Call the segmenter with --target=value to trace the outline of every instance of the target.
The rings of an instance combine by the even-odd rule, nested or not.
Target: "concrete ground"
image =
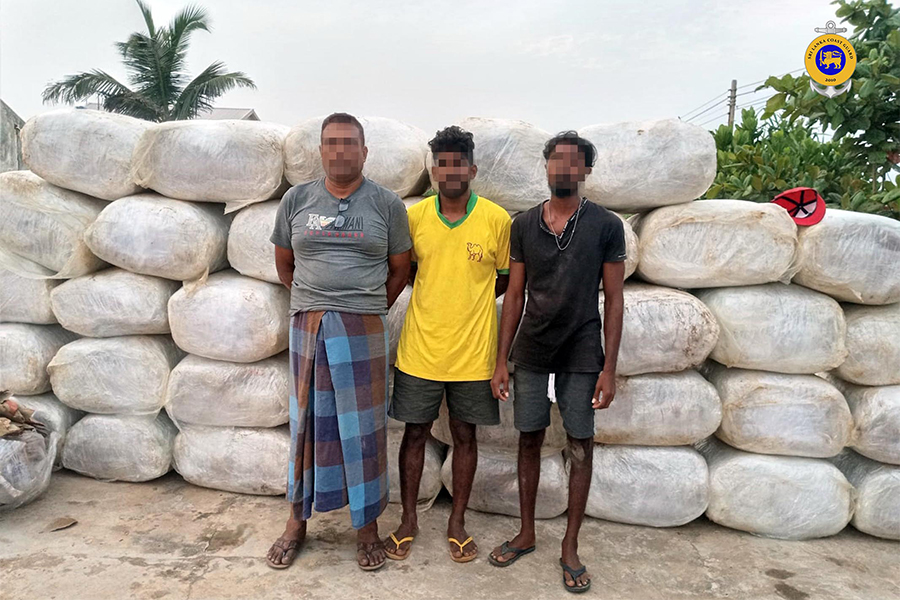
[[[290,570],[274,571],[262,560],[271,542],[281,533],[287,506],[283,498],[239,495],[191,486],[174,473],[148,484],[102,483],[64,471],[55,474],[48,492],[34,503],[0,517],[0,596],[3,600],[215,598],[301,599],[336,598],[378,598],[401,600],[416,598],[572,598],[561,587],[558,541],[565,530],[565,517],[538,523],[539,550],[505,570],[491,567],[485,558],[492,546],[515,534],[517,520],[506,517],[470,512],[467,527],[481,545],[482,558],[463,566],[449,561],[443,534],[450,503],[444,496],[420,518],[421,533],[408,561],[390,563],[378,573],[363,573],[355,565],[355,538],[346,511],[314,516],[307,545]],[[851,528],[832,538],[805,542],[767,540],[717,526],[703,519],[677,529],[651,529],[587,519],[581,535],[581,555],[595,576],[590,598],[641,600],[689,598],[900,600],[900,544],[866,536]],[[399,521],[399,507],[392,504],[380,523],[384,534]],[[77,525],[54,533],[44,529],[59,517],[77,518]]]

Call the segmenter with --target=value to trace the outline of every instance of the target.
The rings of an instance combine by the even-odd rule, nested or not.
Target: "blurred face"
[[[322,131],[320,150],[322,162],[327,178],[338,183],[349,183],[358,179],[361,174],[367,154],[367,149],[362,143],[360,133],[357,127],[350,123],[331,123]]]
[[[550,190],[558,197],[568,197],[577,194],[579,184],[583,183],[591,171],[590,167],[586,166],[584,153],[578,149],[576,144],[558,143],[548,158],[546,165]]]
[[[437,182],[441,195],[448,198],[457,198],[469,193],[469,183],[476,176],[477,167],[470,164],[465,154],[458,152],[439,152],[434,156],[432,168],[432,179]]]

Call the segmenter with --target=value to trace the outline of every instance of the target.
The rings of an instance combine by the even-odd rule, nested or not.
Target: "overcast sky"
[[[395,0],[333,0],[326,2],[275,0],[200,0],[211,15],[212,33],[198,32],[193,36],[188,65],[192,76],[216,59],[253,77],[259,89],[233,91],[219,100],[218,107],[253,107],[262,119],[291,125],[306,118],[341,110],[361,115],[394,117],[430,132],[466,116],[500,117],[525,120],[553,132],[600,122],[665,118],[683,115],[726,90],[735,78],[739,86],[802,68],[805,48],[828,19],[836,20],[828,0],[766,0],[719,2],[696,0],[649,0],[639,3],[605,0],[497,0],[438,2]],[[125,74],[112,44],[145,27],[138,8],[131,0],[1,0],[0,9],[0,97],[24,119],[51,108],[40,101],[45,84],[72,73],[93,68],[105,69],[125,83]],[[157,24],[166,24],[189,0],[149,0]],[[724,102],[694,120],[711,128],[724,120]],[[739,96],[738,105],[765,98],[769,91]]]

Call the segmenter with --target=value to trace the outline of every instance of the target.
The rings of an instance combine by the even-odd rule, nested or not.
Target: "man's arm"
[[[604,317],[603,324],[605,343],[605,357],[604,368],[598,379],[594,395],[593,405],[595,409],[605,409],[610,405],[616,395],[616,385],[615,381],[618,355],[622,331],[624,306],[623,290],[625,267],[625,262],[604,262],[603,268]]]
[[[509,274],[498,274],[495,283],[495,298],[498,298],[506,292],[508,288],[510,278]]]
[[[275,263],[279,281],[290,291],[292,287],[294,266],[294,254],[292,249],[286,248],[276,245],[275,248]]]
[[[410,265],[410,251],[400,253],[388,256],[388,277],[386,283],[388,309],[393,305],[400,294],[409,281]]]
[[[524,306],[524,297],[526,277],[524,263],[514,262],[510,263],[510,273],[508,277],[508,285],[505,294],[498,337],[498,350],[494,375],[491,381],[491,385],[494,397],[506,401],[509,396],[509,374],[507,365],[510,349],[521,319]]]

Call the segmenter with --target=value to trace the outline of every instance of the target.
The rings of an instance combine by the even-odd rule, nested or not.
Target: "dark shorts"
[[[594,437],[594,411],[592,401],[599,373],[578,373],[564,372],[555,374],[555,392],[564,427],[568,435],[576,439],[585,439]],[[532,432],[547,428],[550,424],[551,401],[548,396],[548,386],[549,374],[532,371],[517,365],[513,374],[514,382],[514,421],[516,429],[521,432]]]
[[[498,400],[493,397],[489,380],[456,382],[443,382],[424,379],[404,373],[395,367],[393,394],[389,412],[390,417],[405,423],[416,424],[428,424],[438,419],[441,404],[446,393],[449,414],[451,418],[471,424],[489,426],[499,425],[500,421]]]

